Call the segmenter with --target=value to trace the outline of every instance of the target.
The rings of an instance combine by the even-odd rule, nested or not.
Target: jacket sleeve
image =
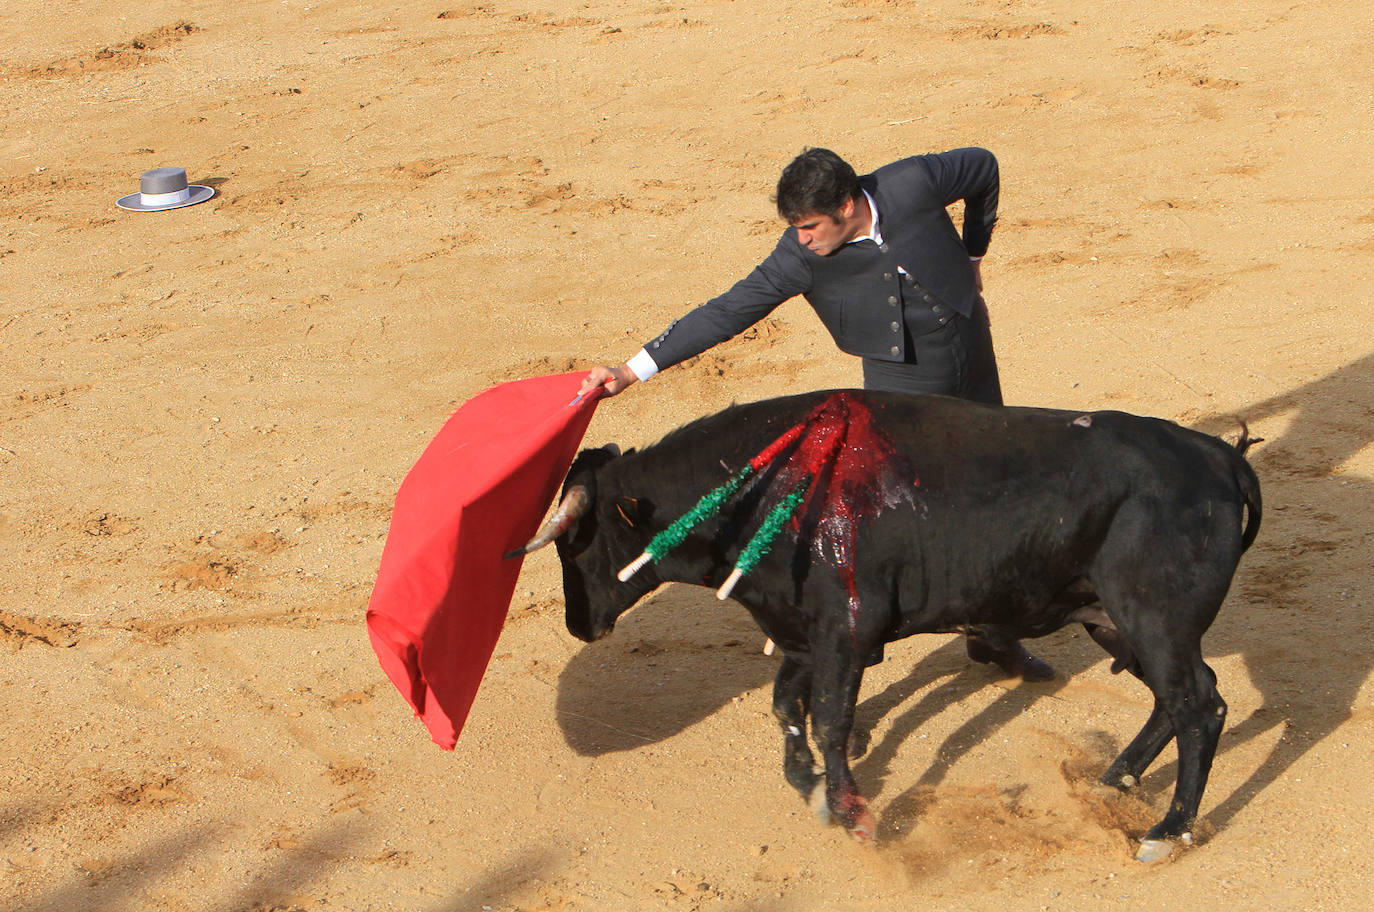
[[[811,270],[803,257],[790,229],[778,243],[773,252],[749,274],[724,293],[708,301],[672,323],[661,335],[643,347],[660,370],[692,357],[736,335],[760,320],[789,298],[807,292],[811,285]]]
[[[932,184],[940,196],[943,205],[948,206],[959,200],[964,200],[963,241],[970,257],[981,257],[986,253],[997,218],[1000,185],[998,164],[994,155],[984,148],[963,148],[943,153],[924,156],[920,159],[930,173]]]

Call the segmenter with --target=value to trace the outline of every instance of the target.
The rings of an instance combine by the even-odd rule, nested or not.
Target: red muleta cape
[[[400,485],[367,614],[368,637],[383,669],[427,727],[436,745],[453,750],[501,631],[524,558],[503,558],[534,535],[577,451],[601,395],[599,391],[574,402],[585,371],[507,382],[477,395],[453,413]]]

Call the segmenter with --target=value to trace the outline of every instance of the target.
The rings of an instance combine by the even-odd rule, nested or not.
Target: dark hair
[[[820,148],[808,148],[795,158],[783,171],[779,180],[775,200],[779,214],[787,222],[792,223],[806,216],[818,214],[835,217],[847,200],[857,198],[862,191],[858,178],[852,167],[831,150]]]

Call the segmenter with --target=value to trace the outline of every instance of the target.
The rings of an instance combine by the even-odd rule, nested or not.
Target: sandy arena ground
[[[1374,590],[1374,267],[1374,58],[1368,0],[1074,3],[1060,0],[630,3],[499,0],[368,4],[330,0],[49,0],[8,5],[0,26],[0,608],[0,908],[25,912],[298,912],[302,910],[927,910],[1363,909],[1374,887]],[[397,486],[428,440],[459,403],[500,381],[623,360],[683,311],[724,289],[769,251],[780,228],[768,201],[780,167],[807,144],[833,147],[863,171],[912,153],[983,144],[1002,160],[1002,219],[984,270],[1008,402],[1079,409],[1118,408],[1230,433],[1239,414],[1267,441],[1251,452],[1266,493],[1264,526],[1205,645],[1231,713],[1203,808],[1202,844],[1154,867],[1132,861],[1133,840],[1167,805],[1175,768],[1170,748],[1132,798],[1102,793],[1092,780],[1146,717],[1148,693],[1068,629],[1034,644],[1063,674],[1053,684],[1017,686],[969,663],[952,637],[905,640],[866,678],[860,710],[874,744],[855,772],[881,823],[874,848],[818,825],[781,777],[781,742],[768,708],[775,663],[743,610],[700,589],[662,589],[591,648],[565,633],[555,555],[528,559],[505,631],[457,750],[436,749],[375,662],[362,625]],[[587,443],[641,444],[728,403],[860,381],[799,300],[738,339],[600,406]],[[202,206],[147,215],[115,208],[146,168],[178,164],[219,194]]]

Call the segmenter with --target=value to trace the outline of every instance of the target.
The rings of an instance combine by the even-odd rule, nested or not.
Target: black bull
[[[1257,533],[1261,514],[1259,482],[1243,456],[1247,438],[1235,446],[1169,422],[1117,412],[1077,412],[987,406],[944,397],[837,391],[742,404],[684,426],[643,451],[586,450],[573,462],[558,513],[523,552],[555,540],[563,569],[567,627],[586,642],[610,633],[618,616],[665,581],[721,587],[757,529],[772,526],[779,534],[732,593],[783,652],[772,703],[785,735],[785,777],[821,812],[827,811],[861,841],[874,835],[875,823],[850,774],[848,746],[863,669],[881,657],[883,644],[917,633],[975,631],[1006,637],[1040,637],[1075,621],[1154,693],[1154,708],[1138,735],[1105,771],[1102,782],[1128,789],[1175,736],[1179,758],[1175,793],[1166,816],[1147,833],[1142,858],[1190,835],[1227,711],[1199,643],[1223,602],[1240,558]],[[623,582],[616,578],[663,531],[733,477],[736,483],[685,532],[679,522],[676,545]],[[822,780],[806,738],[807,716],[825,767]],[[792,492],[796,512],[772,512]]]

